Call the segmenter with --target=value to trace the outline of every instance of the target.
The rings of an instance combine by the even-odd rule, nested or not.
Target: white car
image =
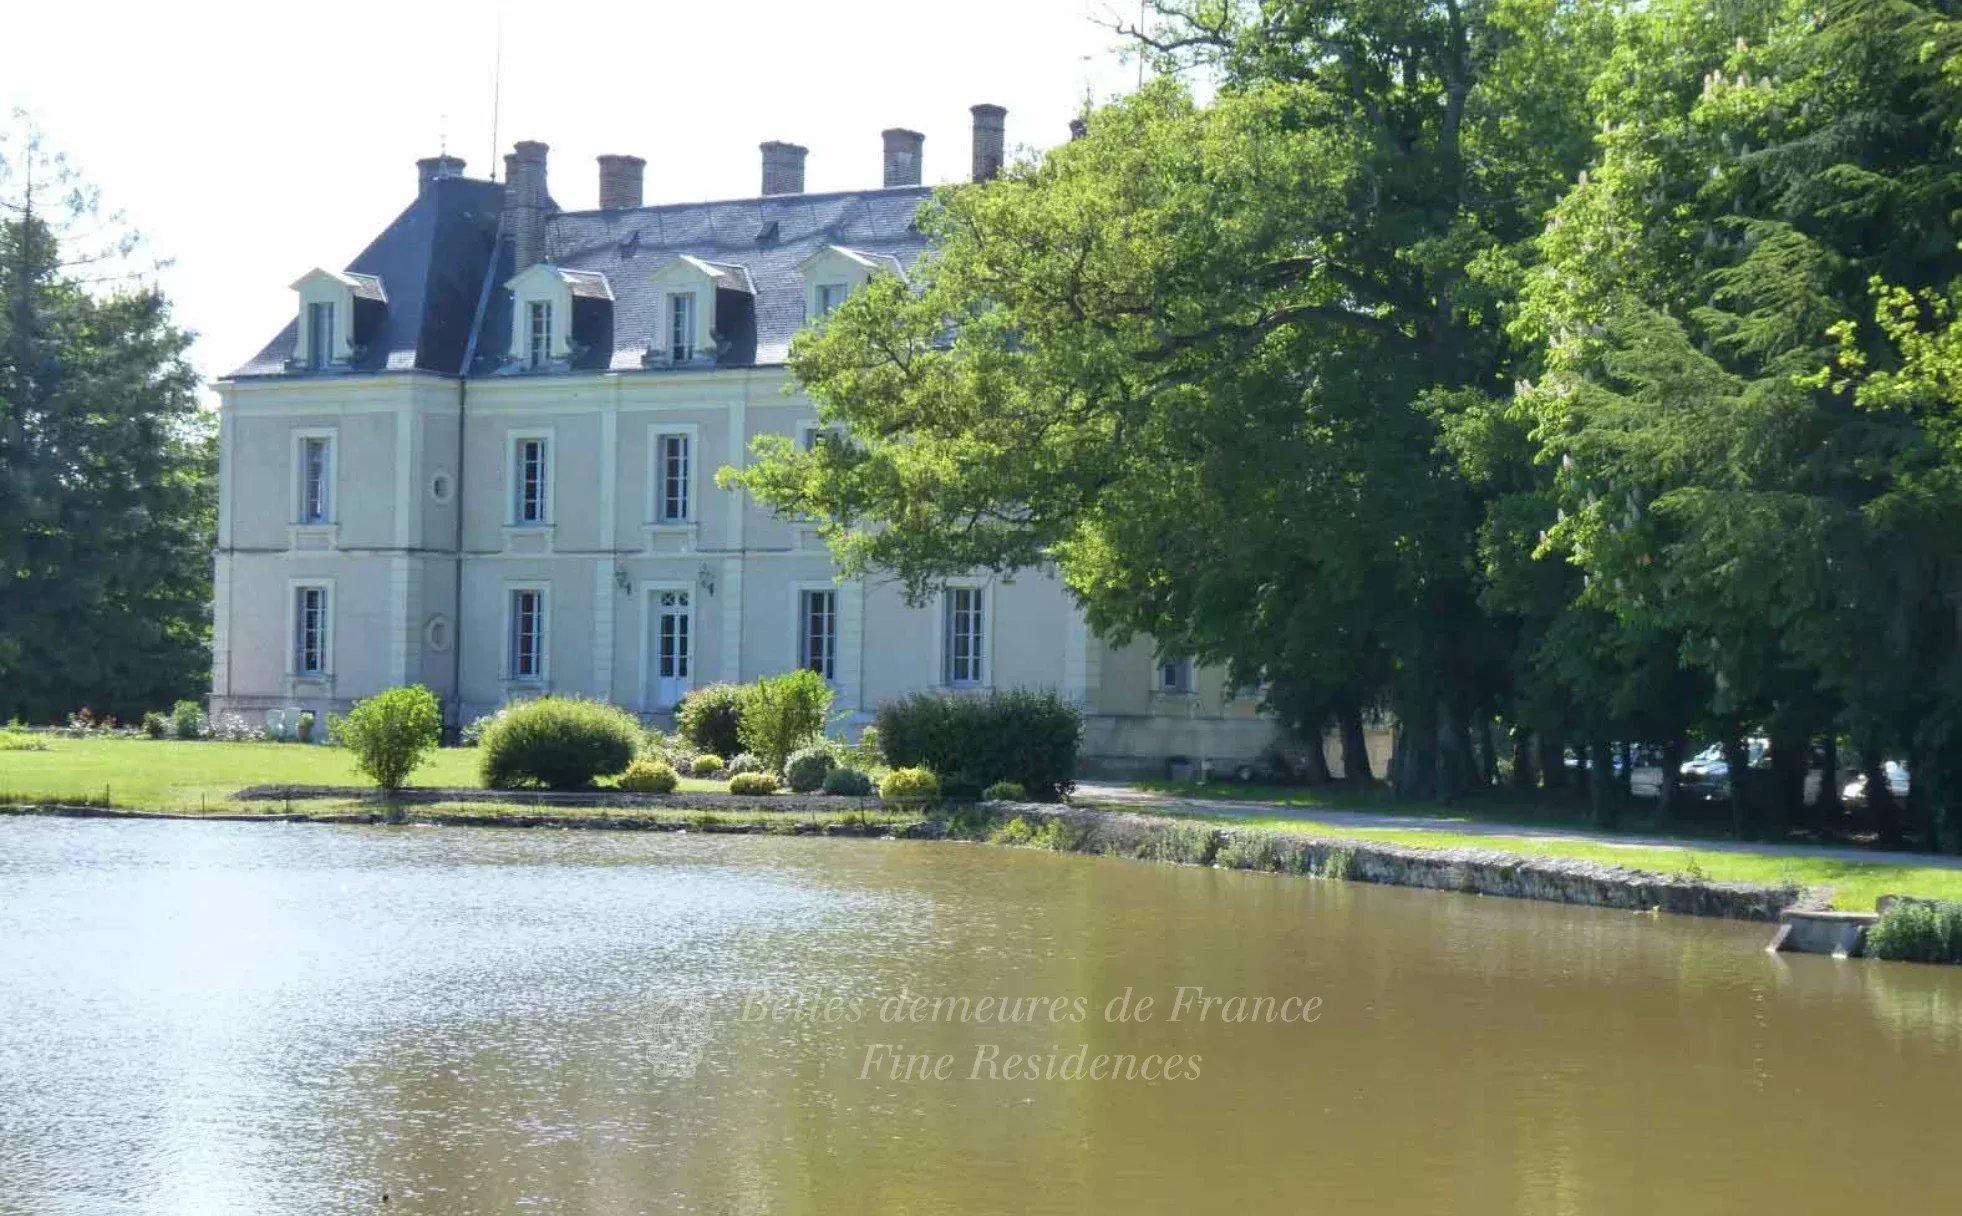
[[[1905,765],[1890,760],[1884,763],[1885,777],[1890,794],[1897,800],[1907,797],[1910,784],[1909,772]],[[1864,805],[1867,797],[1867,775],[1862,773],[1846,784],[1842,791],[1842,800],[1847,804]]]

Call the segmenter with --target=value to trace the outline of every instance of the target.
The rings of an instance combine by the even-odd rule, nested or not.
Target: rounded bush
[[[727,770],[731,776],[743,773],[765,771],[765,766],[761,758],[750,752],[739,752],[727,761]]]
[[[731,779],[729,785],[729,793],[737,795],[772,795],[778,791],[778,781],[775,775],[767,772],[740,773]]]
[[[983,801],[1007,801],[1018,802],[1027,801],[1027,793],[1024,787],[1018,783],[1010,781],[1000,781],[988,786],[981,795]]]
[[[712,776],[723,771],[725,763],[719,754],[705,753],[696,756],[691,763],[690,770],[696,777],[705,777]]]
[[[864,773],[852,768],[838,767],[827,773],[822,782],[822,791],[828,795],[854,797],[865,797],[871,794],[873,789],[871,779]]]
[[[686,741],[699,751],[719,756],[729,756],[741,750],[741,726],[747,689],[740,685],[717,683],[693,690],[684,697],[677,710],[676,718],[678,731]]]
[[[785,782],[793,793],[808,793],[819,789],[830,772],[837,767],[837,761],[828,747],[820,746],[809,746],[793,752],[785,763],[784,772]]]
[[[389,689],[375,696],[356,702],[346,717],[334,724],[334,741],[353,752],[356,766],[384,791],[397,791],[416,767],[422,764],[441,742],[442,714],[436,697],[422,685]]]
[[[584,699],[547,697],[511,706],[483,732],[480,767],[486,786],[501,789],[541,786],[548,789],[574,789],[590,786],[596,779],[621,773],[633,762],[642,736],[635,717],[613,706]]]
[[[143,715],[142,726],[145,734],[152,739],[162,739],[170,732],[171,721],[168,716],[159,711],[148,711]]]
[[[936,800],[940,795],[940,783],[936,775],[927,768],[897,768],[886,776],[880,786],[880,795],[885,801],[902,802],[926,802]]]
[[[671,794],[677,787],[679,778],[673,767],[662,759],[642,757],[632,764],[619,780],[618,788],[624,792],[647,794]]]

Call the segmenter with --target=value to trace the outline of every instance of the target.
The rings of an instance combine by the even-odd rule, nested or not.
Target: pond
[[[1962,1072],[1962,971],[1765,954],[1766,927],[954,844],[592,832],[0,819],[0,1211],[77,1213],[614,1212],[790,1213],[1203,1212],[1550,1213],[1953,1210],[1950,1151]]]

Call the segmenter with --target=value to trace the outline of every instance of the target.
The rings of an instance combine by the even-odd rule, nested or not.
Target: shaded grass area
[[[231,796],[243,788],[261,785],[368,786],[373,784],[356,769],[353,756],[344,749],[294,744],[127,739],[88,739],[43,736],[47,750],[0,752],[0,803],[62,803],[174,812],[235,812],[240,809]],[[477,749],[443,748],[410,777],[411,788],[482,788]],[[727,787],[719,782],[683,777],[679,788],[684,792],[721,792]]]
[[[1524,795],[1498,789],[1444,803],[1402,800],[1381,784],[1361,789],[1339,786],[1303,787],[1149,781],[1133,783],[1132,788],[1190,801],[1260,804],[1293,809],[1391,814],[1413,818],[1596,830],[1587,820],[1585,803],[1576,795],[1558,792]],[[1667,820],[1652,813],[1653,800],[1638,798],[1624,808],[1614,831],[1695,839],[1731,839],[1722,804],[1690,804],[1683,814]],[[1794,836],[1794,843],[1810,841]]]
[[[1180,814],[1169,816],[1237,828],[1371,842],[1425,850],[1475,849],[1523,856],[1572,859],[1662,875],[1702,880],[1831,889],[1833,907],[1871,912],[1880,894],[1900,894],[1930,899],[1962,900],[1962,870],[1768,853],[1695,850],[1691,841],[1682,848],[1627,847],[1603,843],[1514,836],[1354,827],[1293,817],[1270,816]]]

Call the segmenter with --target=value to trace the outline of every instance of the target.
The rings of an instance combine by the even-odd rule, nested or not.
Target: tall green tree
[[[878,281],[795,346],[791,364],[823,415],[852,438],[805,454],[765,438],[751,467],[724,475],[780,510],[828,518],[828,538],[848,568],[893,570],[916,595],[956,571],[1056,565],[1098,631],[1118,639],[1140,633],[1277,690],[1272,703],[1303,730],[1343,719],[1360,761],[1360,713],[1378,705],[1394,711],[1402,734],[1397,782],[1409,794],[1450,793],[1475,778],[1470,723],[1494,707],[1509,666],[1479,595],[1480,490],[1438,453],[1452,417],[1509,391],[1514,353],[1502,326],[1525,247],[1590,150],[1584,93],[1609,31],[1604,9],[1586,0],[1329,0],[1255,3],[1166,2],[1139,37],[1167,73],[1132,97],[1091,114],[1088,135],[989,184],[943,191],[921,216],[935,249],[909,282]],[[1216,98],[1196,103],[1173,70],[1199,67],[1212,74]]]
[[[197,377],[184,359],[191,337],[172,324],[168,302],[154,286],[125,275],[135,244],[114,217],[101,217],[95,196],[19,119],[0,151],[0,707],[0,717],[47,721],[84,707],[126,718],[202,690],[209,668],[210,559],[215,503],[215,427],[196,399]]]

